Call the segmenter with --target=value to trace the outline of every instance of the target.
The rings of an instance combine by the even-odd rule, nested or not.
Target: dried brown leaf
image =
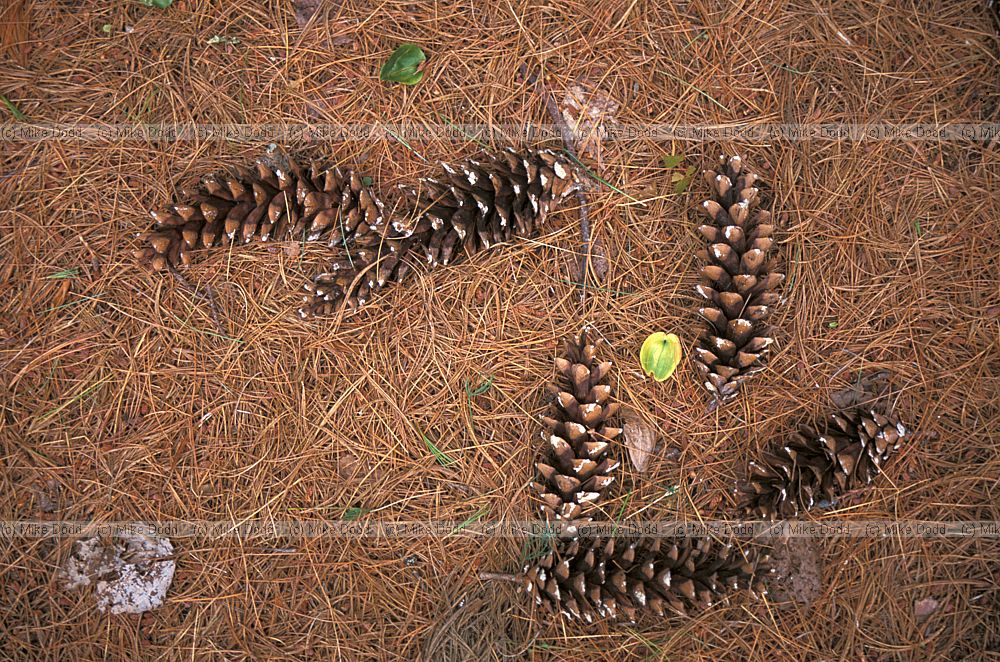
[[[627,409],[623,416],[625,420],[624,427],[624,437],[630,460],[637,472],[641,473],[645,471],[653,454],[657,438],[657,431],[635,412]]]

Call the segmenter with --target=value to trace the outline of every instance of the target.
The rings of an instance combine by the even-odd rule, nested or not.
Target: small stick
[[[573,157],[578,159],[575,142],[574,132],[569,126],[559,109],[552,95],[545,86],[542,76],[538,73],[526,74],[527,70],[526,65],[522,64],[519,70],[521,77],[529,84],[534,84],[536,92],[542,99],[547,111],[553,122],[559,129],[565,148]],[[584,285],[581,289],[581,300],[586,299],[589,271],[588,267],[591,241],[589,218],[589,210],[586,195],[581,189],[577,189],[575,194],[579,203],[579,213],[583,246],[579,267],[582,281]]]
[[[208,303],[212,319],[220,335],[227,336],[226,330],[221,323],[219,313],[213,293],[210,285],[205,285],[205,293],[200,292],[177,270],[175,266],[168,261],[167,266],[172,275],[177,279],[179,283],[187,289],[194,297],[202,299]]]

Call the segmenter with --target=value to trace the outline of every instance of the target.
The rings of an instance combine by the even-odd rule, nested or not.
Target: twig
[[[540,96],[554,124],[559,128],[565,149],[573,158],[579,162],[576,148],[574,132],[569,126],[559,109],[553,97],[544,84],[543,78],[538,72],[527,75],[527,67],[523,63],[519,70],[521,77],[529,84],[534,85],[536,93]],[[581,290],[581,301],[585,299],[587,292],[587,284],[589,269],[591,238],[589,218],[589,210],[586,195],[581,189],[577,189],[575,193],[579,204],[579,213],[582,239],[583,243],[579,267],[581,279],[585,285]]]
[[[501,573],[487,572],[480,572],[478,576],[481,581],[504,581],[516,583],[518,580],[517,576],[509,573]]]
[[[203,293],[193,286],[189,282],[176,268],[173,264],[167,262],[168,269],[178,282],[190,292],[195,298],[199,298],[207,302],[210,310],[211,317],[220,335],[226,338],[227,334],[221,322],[218,308],[210,285],[205,285]]]

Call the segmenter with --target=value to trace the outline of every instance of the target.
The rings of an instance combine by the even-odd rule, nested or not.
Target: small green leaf
[[[836,329],[839,325],[840,324],[836,321],[832,321],[827,324],[828,328],[832,329]]]
[[[919,219],[915,219],[915,229],[918,237],[921,237],[923,233]]]
[[[79,268],[73,268],[65,269],[46,276],[47,279],[59,279],[74,278],[78,276],[80,272]]]
[[[224,44],[229,45],[235,45],[240,43],[239,39],[235,37],[231,37],[223,35],[216,35],[208,39],[206,43],[210,45]]]
[[[14,117],[18,121],[24,121],[28,118],[5,96],[0,94],[0,101]]]
[[[361,177],[362,184],[365,186],[371,186],[373,183],[373,178],[369,176],[365,176]]]
[[[109,34],[111,33],[113,29],[113,25],[111,24],[104,24],[101,29],[105,34]]]
[[[353,521],[357,520],[361,517],[370,512],[370,509],[358,507],[350,507],[345,510],[342,516],[343,520]]]
[[[165,9],[172,5],[173,0],[141,0],[142,4],[149,7],[153,7],[161,9]]]
[[[684,161],[685,157],[683,154],[674,154],[670,155],[666,155],[662,157],[663,168],[672,169],[677,167]]]
[[[674,194],[682,194],[689,186],[697,169],[695,166],[689,166],[684,175],[679,177],[676,173],[672,178],[672,182],[674,182]]]
[[[383,65],[380,71],[380,79],[384,81],[397,82],[408,85],[413,85],[419,82],[423,76],[422,65],[427,58],[423,51],[416,45],[409,43],[404,43],[397,48]]]
[[[431,453],[442,466],[450,466],[456,463],[456,459],[452,458],[442,451],[425,435],[423,435],[423,440],[426,446]]]
[[[647,375],[653,376],[656,381],[664,381],[672,375],[678,365],[681,355],[681,347],[679,339],[675,334],[667,334],[660,331],[647,337],[640,348],[640,363],[643,370]]]

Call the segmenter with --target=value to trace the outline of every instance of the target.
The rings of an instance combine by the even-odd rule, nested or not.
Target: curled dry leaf
[[[623,414],[624,421],[624,437],[630,460],[636,471],[640,473],[644,472],[651,458],[656,444],[657,434],[656,429],[645,421],[635,412],[631,410],[625,410]]]

